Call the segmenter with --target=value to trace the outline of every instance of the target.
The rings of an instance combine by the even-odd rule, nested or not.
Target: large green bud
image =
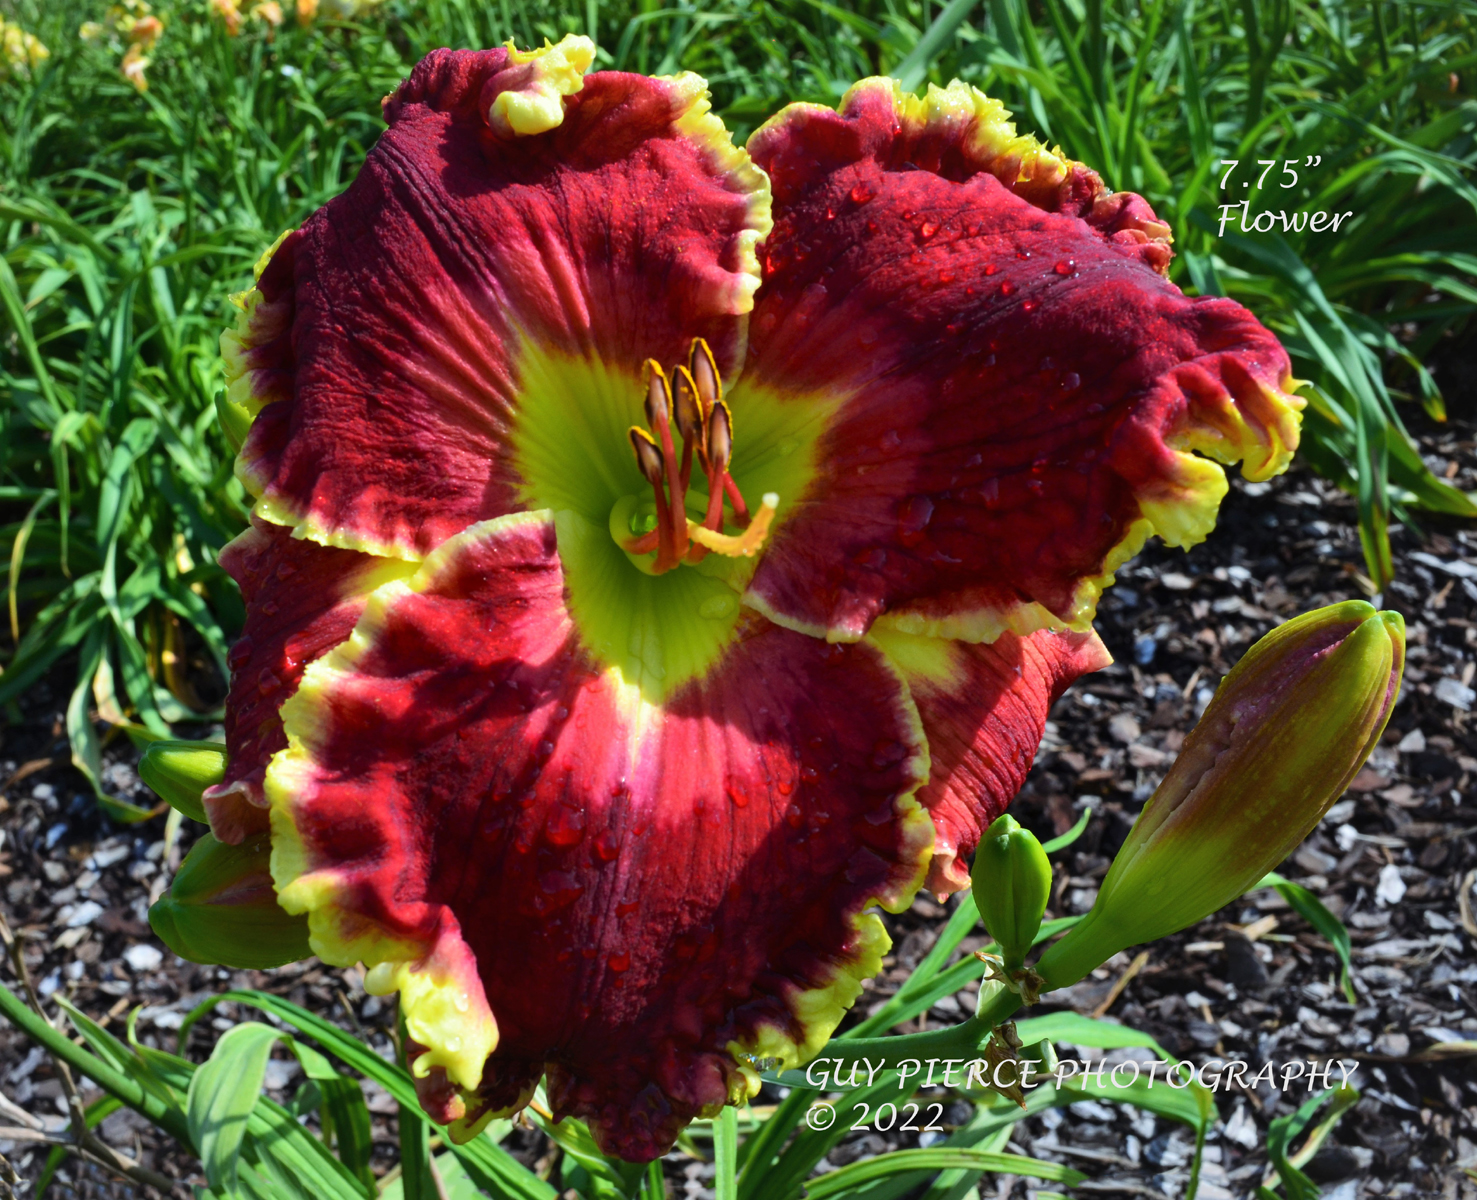
[[[1404,662],[1404,623],[1400,615],[1354,600],[1307,613],[1270,632],[1251,648],[1223,682],[1165,778],[1144,809],[1105,878],[1092,911],[1035,965],[1048,988],[1066,987],[1127,946],[1146,943],[1192,925],[1244,893],[1296,848],[1344,791],[1379,740],[1394,707]]]
[[[996,819],[979,842],[972,868],[972,891],[985,927],[1001,948],[1004,967],[1008,972],[1019,969],[1037,934],[1051,890],[1053,869],[1039,840],[1008,814]]]
[[[162,740],[154,742],[148,747],[139,764],[138,772],[142,781],[173,807],[194,820],[208,822],[202,800],[203,792],[223,779],[227,764],[226,747],[218,742]]]
[[[180,956],[194,962],[242,968],[266,969],[311,956],[306,916],[289,914],[278,905],[269,869],[271,836],[265,832],[235,845],[223,843],[207,832],[196,842],[182,864],[168,893],[150,908],[149,919],[155,933]]]

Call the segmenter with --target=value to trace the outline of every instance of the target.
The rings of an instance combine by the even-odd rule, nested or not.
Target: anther
[[[639,469],[644,477],[655,487],[660,488],[665,470],[662,451],[656,444],[652,436],[645,430],[635,426],[629,428],[629,437],[632,444]]]
[[[638,468],[654,489],[658,525],[655,546],[647,546],[645,537],[640,540],[642,553],[656,548],[658,570],[666,570],[675,565],[681,555],[673,555],[673,526],[670,509],[663,488],[663,482],[668,460],[649,432],[633,425],[627,432],[636,456]],[[637,552],[633,545],[632,552]]]
[[[722,399],[721,380],[711,350],[704,339],[698,338],[693,341],[690,353],[690,369],[704,412],[709,412],[715,403]]]

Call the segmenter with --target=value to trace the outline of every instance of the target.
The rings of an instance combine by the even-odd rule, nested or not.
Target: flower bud
[[[1000,816],[989,828],[978,845],[972,868],[972,889],[984,926],[1000,947],[1006,971],[1019,969],[1036,936],[1052,885],[1052,867],[1038,839],[1009,815]]]
[[[201,799],[203,791],[223,779],[227,762],[225,745],[212,742],[160,740],[153,743],[148,747],[138,766],[138,773],[142,781],[173,807],[192,819],[202,822],[208,821]]]
[[[155,933],[181,957],[199,963],[262,970],[311,956],[306,916],[288,914],[278,905],[269,868],[271,835],[264,833],[234,845],[223,843],[207,832],[196,842],[182,864],[168,893],[150,908],[149,919]]]
[[[1270,632],[1252,647],[1223,682],[1165,778],[1138,819],[1103,882],[1095,906],[1084,920],[1044,955],[1035,967],[1050,988],[1068,986],[1123,948],[1160,938],[1197,922],[1245,892],[1296,848],[1344,791],[1378,741],[1394,706],[1404,662],[1404,622],[1399,615],[1355,600],[1307,613]]]

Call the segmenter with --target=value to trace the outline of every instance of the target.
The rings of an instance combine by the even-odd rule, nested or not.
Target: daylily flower
[[[1229,461],[1259,480],[1284,468],[1298,437],[1287,355],[1245,309],[1223,298],[1188,299],[1166,280],[1170,233],[1139,196],[1109,193],[1092,171],[1016,132],[1000,105],[961,83],[914,98],[886,78],[859,82],[835,110],[792,104],[736,149],[694,75],[586,74],[594,47],[574,36],[538,51],[433,52],[385,103],[386,130],[351,187],[270,250],[224,344],[228,422],[249,425],[237,471],[256,498],[252,527],[221,556],[247,601],[245,634],[231,652],[227,777],[204,797],[216,837],[235,842],[270,826],[279,903],[309,917],[314,951],[331,963],[365,962],[371,990],[401,992],[423,1104],[458,1137],[525,1103],[542,1075],[554,1113],[586,1118],[604,1148],[634,1161],[664,1152],[687,1121],[754,1092],[756,1057],[801,1063],[821,1047],[889,946],[873,905],[900,911],[923,884],[942,894],[968,885],[967,853],[1022,783],[1053,700],[1075,676],[1108,662],[1090,624],[1098,594],[1151,534],[1188,547],[1211,529]]]

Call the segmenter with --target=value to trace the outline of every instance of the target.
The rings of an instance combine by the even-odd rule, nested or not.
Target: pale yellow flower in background
[[[277,0],[264,0],[253,7],[250,14],[253,18],[262,20],[274,29],[280,26],[283,21],[283,15],[281,7]]]
[[[91,43],[100,40],[107,32],[106,28],[102,23],[94,21],[88,21],[82,23],[78,31],[78,36],[82,41]]]
[[[129,46],[123,57],[120,67],[120,73],[141,93],[147,91],[148,85],[145,71],[150,61],[144,54],[143,46],[138,42]]]
[[[239,0],[210,0],[210,10],[223,21],[229,35],[236,36],[239,32],[242,22],[242,18],[239,7]]]
[[[338,20],[351,20],[363,17],[378,7],[384,0],[297,0],[296,9],[297,19],[300,25],[307,26],[319,17]]]
[[[156,16],[151,15],[134,20],[126,33],[130,42],[146,51],[152,48],[162,34],[164,27],[162,20]]]
[[[29,78],[32,72],[44,60],[50,56],[49,50],[38,38],[0,16],[0,79],[7,78],[13,75],[20,78]]]

